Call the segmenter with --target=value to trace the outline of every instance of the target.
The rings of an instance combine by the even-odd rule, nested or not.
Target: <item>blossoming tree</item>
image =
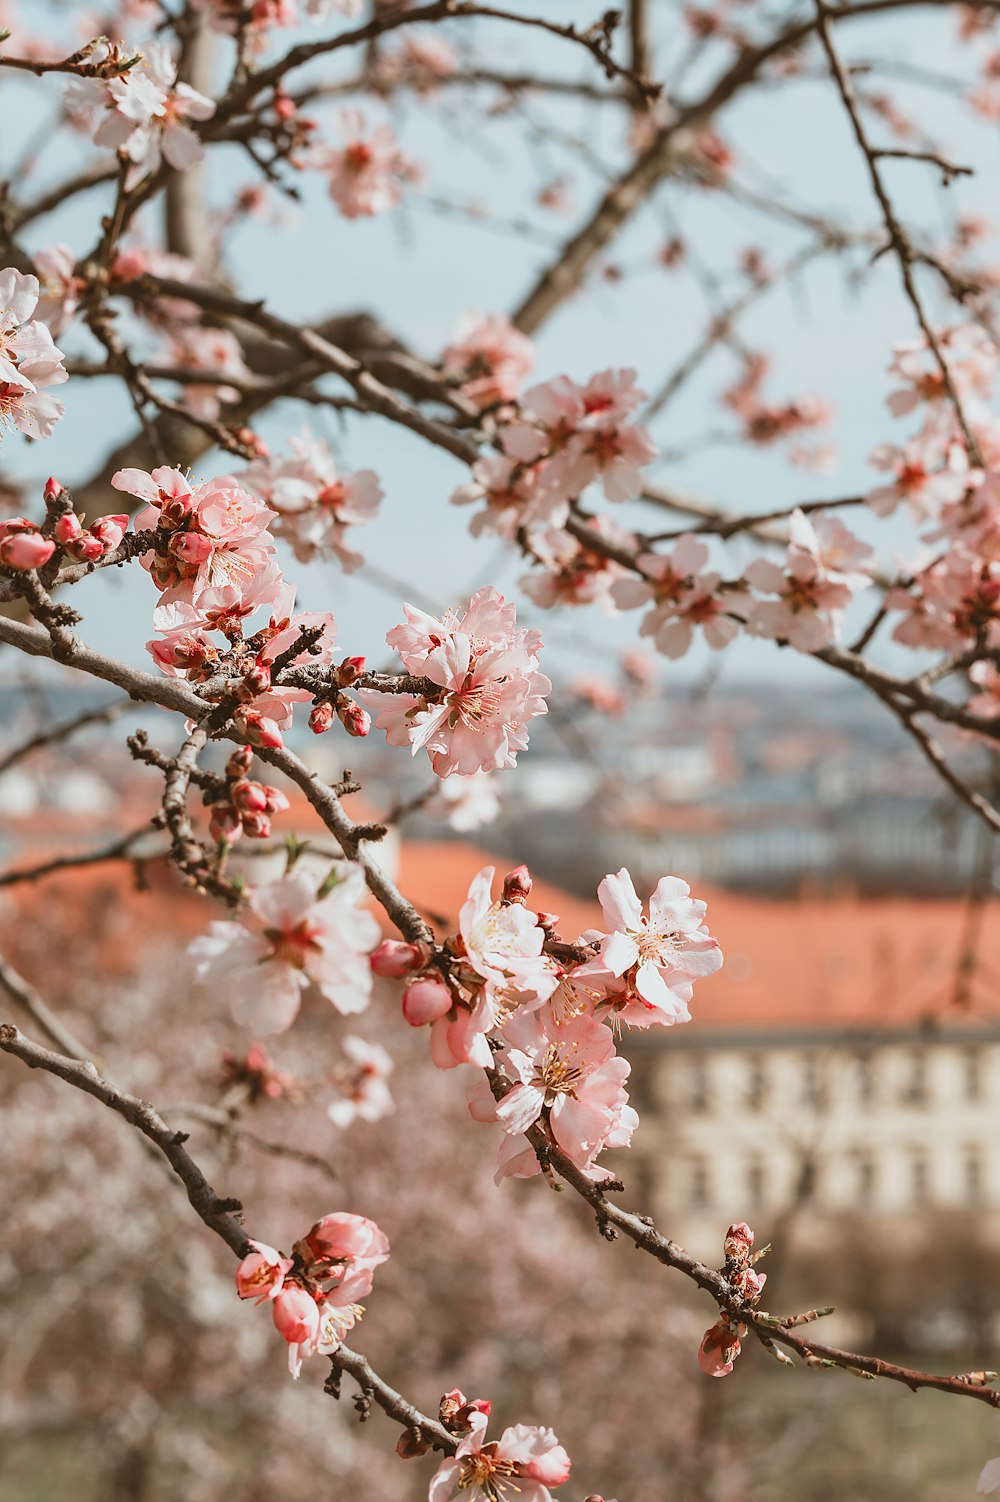
[[[767,1313],[752,1228],[733,1217],[717,1269],[699,1262],[618,1197],[638,1122],[621,1038],[685,1023],[724,951],[682,873],[664,873],[645,904],[624,868],[601,882],[602,928],[561,933],[559,917],[534,908],[529,870],[473,870],[454,933],[429,920],[395,884],[380,850],[390,820],[357,824],[342,803],[354,784],[325,782],[286,738],[303,723],[317,736],[375,737],[429,764],[426,804],[461,829],[487,812],[542,715],[558,705],[534,611],[621,614],[671,663],[703,641],[715,653],[756,637],[866,685],[988,830],[1000,830],[1000,810],[941,737],[953,726],[994,752],[1000,732],[1000,426],[990,407],[998,360],[994,269],[976,259],[990,226],[961,212],[935,237],[896,207],[894,166],[952,181],[970,173],[872,82],[890,63],[853,64],[842,51],[867,20],[906,27],[917,0],[814,1],[777,15],[735,0],[671,10],[666,37],[646,0],[594,19],[555,5],[504,9],[464,0],[362,5],[354,0],[124,0],[112,14],[72,12],[79,46],[12,9],[0,45],[0,75],[25,74],[53,110],[53,129],[8,166],[0,223],[0,405],[11,464],[0,531],[0,640],[8,655],[47,660],[165,711],[174,729],[130,736],[130,753],[161,780],[151,818],[181,879],[205,899],[205,926],[184,957],[188,981],[249,1031],[241,1075],[262,1095],[282,1087],[259,1041],[295,1027],[303,998],[322,998],[346,1061],[328,1114],[338,1128],[378,1119],[392,1107],[392,1049],[350,1032],[377,979],[396,986],[399,1028],[424,1029],[435,1066],[467,1071],[469,1115],[497,1135],[497,1180],[536,1177],[581,1196],[605,1238],[623,1237],[702,1289],[715,1308],[692,1371],[728,1376],[748,1335],[782,1363],[832,1366],[998,1405],[994,1373],[932,1374],[826,1345],[801,1332],[819,1313]],[[497,115],[521,115],[524,132],[598,169],[602,191],[514,310],[468,311],[428,349],[406,348],[375,320],[320,305],[302,322],[283,313],[281,281],[264,301],[242,293],[227,263],[227,235],[319,175],[348,248],[352,222],[435,201],[400,120],[407,99],[430,115],[458,96],[487,143]],[[297,1377],[307,1357],[326,1357],[334,1397],[345,1372],[397,1425],[402,1460],[436,1454],[426,1477],[430,1501],[546,1502],[572,1470],[549,1413],[490,1430],[490,1400],[450,1389],[429,1412],[348,1344],[390,1251],[390,1234],[351,1199],[314,1218],[287,1252],[210,1185],[181,1134],[148,1101],[104,1077],[35,987],[4,966],[0,979],[29,1022],[0,1024],[0,1051],[117,1111],[167,1162],[203,1223],[236,1256],[235,1293],[271,1319]],[[815,437],[831,416],[820,397],[765,398],[770,362],[741,336],[740,317],[809,261],[829,256],[870,263],[901,290],[876,482],[862,494],[720,509],[653,482],[657,420],[700,366],[721,351],[737,363],[719,404],[733,421],[721,437],[816,469],[828,456]],[[308,420],[322,409],[388,424],[455,463],[451,525],[496,540],[527,569],[514,599],[487,583],[437,605],[399,600],[389,668],[367,666],[381,642],[338,642],[336,612],[296,605],[311,564],[363,567],[365,526],[387,505],[372,428],[361,428],[366,465],[351,470]],[[659,274],[700,282],[709,308],[704,333],[646,396],[623,350],[531,384],[543,325],[563,306],[627,275],[611,258],[616,239],[651,206],[664,206],[671,228],[651,259]],[[745,182],[723,133],[730,108],[817,79],[843,117],[872,212],[856,230]],[[670,188],[741,200],[795,227],[801,243],[784,269],[755,248],[742,254],[735,293],[673,221]],[[87,382],[118,382],[135,415],[93,474],[84,465],[35,485],[29,470]],[[73,586],[138,569],[148,596],[148,665],[93,649]],[[289,843],[285,874],[253,884],[233,874],[233,846],[281,836],[291,788],[309,801],[337,847],[321,875]],[[941,18],[967,74],[949,86],[973,118],[996,119],[995,4],[979,0]],[[535,97],[582,102],[585,121],[613,114],[615,157],[530,115]],[[484,60],[499,31],[551,49],[554,72],[507,73]],[[79,170],[37,188],[32,180],[52,132],[82,157]],[[96,207],[79,244],[47,239],[48,216],[74,203]],[[298,436],[275,447],[259,431],[278,402],[295,402],[306,420]],[[535,216],[575,212],[558,173],[534,193]],[[77,726],[57,725],[6,755],[4,767]],[[893,561],[902,514],[918,534],[919,553]],[[614,712],[614,687],[590,684],[589,701]],[[667,512],[676,522],[656,533],[642,519]],[[995,1461],[983,1470],[983,1490],[1000,1486]],[[400,506],[400,532],[425,525]],[[746,537],[771,552],[741,560]]]

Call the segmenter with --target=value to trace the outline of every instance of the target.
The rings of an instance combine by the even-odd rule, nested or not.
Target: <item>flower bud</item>
[[[250,669],[244,677],[237,691],[238,695],[245,702],[249,702],[268,691],[271,686],[271,674],[269,666],[265,663],[257,661]]]
[[[404,991],[402,997],[402,1010],[405,1020],[412,1026],[417,1027],[429,1024],[444,1016],[452,1007],[452,996],[444,982],[431,976],[425,976],[411,982]]]
[[[291,807],[290,803],[285,794],[278,789],[265,785],[264,789],[266,796],[266,813],[271,814],[285,812]]]
[[[246,712],[241,717],[243,725],[252,744],[261,747],[271,749],[281,748],[284,744],[280,729],[272,718],[256,712]]]
[[[220,803],[212,806],[209,823],[210,836],[216,843],[223,842],[230,846],[242,834],[242,824],[235,810],[227,803]]]
[[[345,700],[337,707],[337,714],[348,734],[355,737],[364,737],[369,734],[371,727],[371,718],[367,711],[360,705],[350,700]]]
[[[727,1262],[744,1260],[749,1256],[749,1252],[754,1243],[754,1233],[745,1221],[730,1226],[726,1234],[724,1242],[724,1254]]]
[[[164,499],[160,506],[159,525],[167,529],[174,529],[181,526],[187,521],[193,510],[193,496],[175,496]]]
[[[60,515],[52,528],[52,535],[57,543],[64,545],[79,537],[83,531],[82,524],[78,516],[73,511]]]
[[[225,769],[226,780],[235,781],[243,778],[248,771],[253,761],[253,751],[248,745],[237,749],[228,758]]]
[[[103,556],[106,550],[98,538],[94,536],[88,531],[82,531],[78,536],[65,545],[67,553],[78,561],[90,563],[96,561]]]
[[[536,916],[538,924],[541,928],[547,932],[554,932],[560,921],[560,915],[546,912],[537,912]]]
[[[233,782],[229,790],[229,795],[234,806],[242,813],[262,813],[267,811],[267,791],[263,785],[245,778]]]
[[[43,492],[43,497],[47,507],[53,505],[59,501],[65,492],[65,488],[55,478],[50,476],[46,481]]]
[[[19,570],[27,570],[39,568],[50,559],[57,545],[32,526],[31,530],[11,531],[0,537],[0,564]]]
[[[402,941],[386,939],[368,956],[372,972],[383,978],[400,978],[411,973],[422,965],[425,959],[424,953],[420,946]]]
[[[99,540],[103,547],[105,554],[113,551],[121,542],[127,530],[129,519],[128,514],[116,514],[99,517],[90,525],[90,533]]]
[[[504,879],[503,888],[503,900],[509,903],[518,902],[523,903],[530,895],[532,887],[532,880],[526,865],[522,864],[508,873]]]
[[[240,816],[242,830],[248,837],[264,839],[270,838],[271,832],[271,824],[269,816],[265,813],[247,813]]]
[[[339,687],[347,687],[354,683],[364,670],[366,660],[364,656],[352,656],[344,659],[336,670],[336,679]]]
[[[299,1344],[313,1340],[319,1332],[319,1311],[314,1298],[306,1289],[297,1284],[289,1283],[283,1286],[272,1301],[273,1321],[277,1330],[289,1344]]]
[[[329,730],[333,722],[334,716],[334,707],[329,701],[322,701],[313,705],[309,717],[309,729],[316,734],[322,734]]]

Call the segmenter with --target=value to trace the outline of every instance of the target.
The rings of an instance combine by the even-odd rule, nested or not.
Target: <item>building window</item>
[[[692,1111],[702,1113],[707,1112],[709,1108],[709,1098],[708,1075],[706,1063],[703,1058],[698,1057],[691,1061],[689,1077],[689,1106]]]
[[[763,1061],[759,1055],[752,1055],[748,1062],[748,1072],[745,1104],[747,1109],[751,1111],[760,1111],[764,1105],[766,1093],[766,1079]]]
[[[711,1201],[708,1173],[705,1163],[701,1159],[696,1159],[691,1162],[689,1184],[689,1203],[692,1207],[703,1208],[708,1207]]]
[[[812,1054],[804,1054],[802,1061],[802,1074],[801,1078],[802,1092],[802,1103],[807,1107],[817,1110],[823,1109],[825,1105],[825,1093],[822,1086],[818,1062],[816,1056]]]
[[[926,1068],[926,1058],[925,1051],[921,1046],[911,1052],[908,1077],[902,1096],[904,1103],[912,1105],[921,1105],[926,1103],[927,1095]]]
[[[874,1088],[873,1063],[871,1055],[867,1053],[862,1053],[857,1055],[855,1063],[856,1097],[860,1105],[869,1106],[873,1104],[874,1098]]]
[[[965,1096],[971,1100],[979,1100],[982,1096],[982,1050],[976,1046],[968,1046],[965,1051]]]
[[[751,1162],[747,1168],[747,1194],[750,1205],[755,1210],[762,1207],[764,1200],[764,1189],[765,1179],[763,1165],[758,1162]]]
[[[966,1152],[965,1163],[965,1193],[967,1202],[971,1205],[976,1206],[981,1204],[983,1199],[983,1168],[982,1159],[977,1149],[971,1149]]]
[[[861,1158],[857,1165],[857,1202],[863,1209],[870,1209],[874,1203],[876,1180],[875,1163],[869,1158]]]
[[[921,1157],[915,1157],[911,1164],[911,1200],[914,1206],[922,1206],[926,1204],[928,1199],[928,1173],[926,1160]]]

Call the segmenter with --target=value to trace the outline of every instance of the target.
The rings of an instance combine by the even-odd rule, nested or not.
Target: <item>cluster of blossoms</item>
[[[641,469],[655,457],[656,450],[646,430],[631,420],[643,397],[634,370],[609,370],[593,375],[584,387],[565,375],[526,391],[514,416],[499,432],[501,454],[479,461],[473,468],[473,482],[459,488],[451,498],[457,505],[484,499],[487,510],[474,520],[473,532],[488,529],[513,538],[522,527],[561,526],[569,512],[569,503],[598,480],[608,501],[621,502],[635,498],[641,491]]]
[[[248,44],[256,53],[264,49],[271,32],[300,26],[306,20],[323,21],[336,14],[350,18],[357,17],[362,11],[362,0],[253,0],[248,4],[243,0],[192,0],[193,8],[209,15],[214,29],[225,34],[233,34],[246,27]]]
[[[754,1233],[744,1221],[729,1227],[724,1242],[725,1263],[722,1273],[747,1305],[757,1305],[761,1296],[768,1275],[754,1272],[754,1264],[766,1254],[767,1247],[753,1254]],[[737,1318],[723,1310],[718,1321],[705,1333],[698,1351],[698,1364],[705,1373],[715,1378],[732,1373],[734,1362],[741,1352],[741,1339],[747,1328]]]
[[[645,915],[627,870],[605,878],[598,890],[607,930],[588,930],[570,945],[556,933],[557,917],[528,908],[532,880],[523,866],[507,874],[500,898],[493,898],[494,867],[486,867],[475,877],[459,916],[459,929],[431,963],[424,946],[385,940],[372,955],[372,968],[382,976],[408,977],[402,997],[403,1015],[412,1026],[430,1025],[432,1058],[443,1069],[470,1062],[490,1075],[469,1093],[470,1110],[475,1119],[504,1127],[497,1176],[530,1177],[540,1171],[537,1152],[526,1134],[540,1121],[556,1146],[588,1177],[600,1181],[613,1176],[595,1161],[604,1148],[627,1146],[638,1121],[625,1089],[630,1065],[616,1054],[614,1028],[668,1026],[687,1020],[694,982],[722,966],[721,950],[704,925],[705,904],[691,897],[686,883],[672,876],[660,879]]]
[[[426,692],[390,694],[364,689],[361,696],[377,713],[376,726],[385,731],[389,745],[410,747],[413,755],[424,748],[438,777],[515,767],[517,752],[527,747],[527,723],[546,710],[545,698],[552,684],[537,668],[542,641],[538,633],[516,627],[516,607],[491,587],[477,591],[461,618],[450,613],[440,620],[406,604],[406,621],[388,633],[386,640],[399,654],[408,673],[428,681]]]
[[[93,562],[113,552],[120,545],[128,526],[128,515],[103,515],[87,527],[74,509],[70,493],[51,476],[43,489],[47,515],[44,528],[28,519],[16,517],[0,521],[0,565],[21,571],[39,568],[52,559],[58,548],[63,556],[79,562]]]
[[[245,922],[218,921],[189,947],[199,981],[217,987],[229,1002],[235,1019],[262,1035],[280,1033],[292,1025],[306,993],[317,993],[344,1015],[365,1010],[371,993],[371,970],[367,956],[380,937],[375,917],[360,906],[365,890],[362,868],[351,864],[337,868],[319,889],[314,878],[296,869],[281,879],[255,888],[250,897]]]
[[[270,1303],[274,1326],[288,1344],[289,1370],[297,1378],[305,1358],[313,1354],[332,1354],[365,1311],[359,1301],[371,1292],[375,1268],[387,1260],[390,1246],[384,1234],[373,1221],[344,1211],[323,1216],[293,1248],[291,1258],[263,1243],[249,1240],[250,1251],[242,1260],[235,1276],[239,1298]]]
[[[140,558],[161,593],[153,618],[159,637],[146,644],[155,661],[166,672],[200,684],[222,671],[228,681],[217,697],[236,691],[235,721],[255,745],[278,748],[291,724],[295,704],[315,700],[310,690],[274,682],[274,664],[331,668],[337,627],[330,613],[308,612],[293,616],[294,591],[282,575],[269,525],[275,513],[233,476],[222,476],[194,486],[179,470],[163,467],[148,473],[132,469],[117,472],[111,484],[148,503],[135,517],[136,532],[150,535],[152,545]],[[335,712],[352,734],[367,734],[369,717],[340,690],[358,677],[364,659],[350,657],[334,671],[333,700],[324,700],[313,710],[313,729],[327,729]],[[245,638],[245,620],[262,607],[269,611],[269,623]],[[214,642],[213,634],[222,634],[225,643]]]
[[[140,53],[126,56],[113,44],[102,40],[91,54],[91,63],[110,65],[120,61],[124,70],[112,78],[74,78],[67,87],[66,108],[69,115],[92,129],[94,144],[115,150],[130,163],[125,186],[130,188],[159,168],[162,159],[178,171],[194,166],[203,156],[202,143],[188,121],[205,121],[215,113],[214,101],[177,79],[177,70],[168,50],[159,43],[145,43]]]
[[[334,1076],[335,1097],[327,1107],[327,1115],[339,1128],[346,1128],[356,1120],[374,1122],[392,1113],[394,1105],[387,1081],[393,1072],[393,1060],[380,1044],[368,1042],[354,1035],[347,1035],[341,1044],[347,1063]]]
[[[431,1480],[428,1502],[551,1502],[551,1491],[569,1479],[571,1459],[551,1429],[520,1424],[506,1428],[497,1440],[485,1439],[492,1404],[484,1399],[469,1400],[457,1389],[443,1395],[438,1415],[442,1424],[461,1439],[453,1456],[442,1461]],[[405,1458],[424,1453],[427,1447],[423,1442],[416,1444],[405,1433],[396,1449]]]
[[[55,346],[51,332],[45,323],[34,317],[39,300],[39,280],[9,267],[0,272],[0,427],[11,426],[33,439],[49,437],[66,410],[62,402],[48,394],[47,388],[64,383],[68,378],[61,351]]]
[[[818,397],[807,395],[782,403],[765,402],[760,390],[769,370],[769,361],[762,354],[747,352],[739,378],[722,393],[722,403],[739,418],[744,439],[756,446],[765,447],[778,441],[793,438],[827,424],[830,419],[829,407]],[[829,456],[828,450],[797,445],[788,452],[792,461],[809,467],[821,467]],[[745,270],[759,285],[767,276],[752,253]]]
[[[500,314],[486,315],[467,313],[461,319],[452,340],[442,353],[442,364],[445,374],[458,383],[461,394],[481,408],[489,408],[517,399],[524,379],[532,372],[534,364],[534,347],[532,341],[518,331],[507,317]]]
[[[231,754],[225,766],[224,788],[218,790],[211,800],[210,833],[213,840],[229,847],[245,834],[252,838],[269,838],[271,834],[271,815],[289,809],[288,798],[278,789],[250,779],[247,775],[253,760],[253,751],[248,747],[241,747]]]
[[[372,520],[384,495],[375,472],[367,468],[351,474],[341,473],[326,442],[306,430],[291,440],[289,457],[264,456],[254,462],[240,475],[243,483],[270,506],[275,514],[270,528],[274,534],[287,540],[300,563],[308,563],[318,556],[335,555],[346,572],[354,571],[363,562],[362,556],[344,545],[347,529]]]

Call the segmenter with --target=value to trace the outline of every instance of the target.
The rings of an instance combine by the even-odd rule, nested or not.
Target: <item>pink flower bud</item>
[[[344,659],[336,670],[336,678],[340,687],[347,687],[354,683],[364,670],[366,660],[364,656],[352,656]]]
[[[452,1008],[452,996],[444,982],[431,976],[424,976],[410,983],[402,994],[402,1010],[404,1018],[411,1026],[418,1027],[432,1023],[442,1017]]]
[[[754,1302],[760,1298],[767,1279],[767,1274],[758,1274],[751,1267],[747,1266],[741,1270],[732,1280],[734,1286],[748,1303]]]
[[[233,844],[242,832],[242,827],[239,817],[234,809],[228,804],[221,803],[213,806],[210,813],[209,830],[211,838],[216,842],[223,841],[227,844]]]
[[[46,481],[43,492],[43,496],[46,506],[52,505],[60,499],[64,492],[64,487],[55,478],[50,476]]]
[[[69,512],[61,515],[54,524],[52,535],[57,543],[65,545],[81,535],[83,530],[81,521],[75,513]]]
[[[251,669],[246,675],[239,687],[240,698],[247,703],[261,694],[265,694],[270,687],[270,669],[265,662],[255,662]]]
[[[262,784],[244,778],[232,783],[229,792],[233,805],[242,812],[253,813],[262,813],[267,811],[267,791]]]
[[[242,830],[248,837],[253,838],[268,839],[271,834],[271,824],[269,816],[264,813],[247,813],[240,816]]]
[[[538,912],[536,915],[538,925],[548,932],[553,932],[557,927],[560,920],[560,915],[546,912]]]
[[[400,978],[413,972],[425,962],[425,956],[420,946],[387,938],[368,956],[372,971],[377,975],[384,978]]]
[[[74,558],[82,562],[94,562],[105,554],[106,550],[98,539],[88,531],[82,531],[78,536],[66,544],[66,551]]]
[[[360,738],[367,736],[371,728],[371,717],[363,707],[353,701],[344,700],[337,710],[338,717],[349,735]]]
[[[291,805],[285,794],[278,789],[265,785],[264,789],[266,796],[266,811],[269,815],[287,811]]]
[[[532,881],[527,865],[521,864],[508,873],[504,879],[503,888],[503,899],[507,902],[524,902],[531,893]]]
[[[445,1393],[440,1400],[439,1411],[439,1418],[442,1423],[448,1426],[462,1408],[466,1406],[467,1400],[463,1392],[456,1388]]]
[[[253,761],[253,751],[248,745],[234,751],[228,758],[225,769],[225,775],[228,780],[235,781],[245,776]]]
[[[310,730],[317,734],[322,734],[329,730],[333,722],[334,716],[334,707],[329,701],[322,701],[312,706],[308,722]]]
[[[169,544],[171,553],[182,561],[193,566],[198,566],[207,561],[213,551],[213,541],[201,533],[186,531],[176,533]]]
[[[277,1330],[289,1344],[301,1344],[313,1340],[319,1332],[319,1312],[315,1299],[306,1289],[297,1284],[287,1283],[274,1297],[272,1305],[273,1322]]]
[[[252,744],[265,748],[281,748],[284,744],[280,729],[274,720],[262,714],[250,711],[243,714],[241,718],[247,734]]]
[[[113,551],[121,542],[128,528],[129,519],[127,513],[101,516],[92,523],[89,530],[101,543],[106,554]]]
[[[280,91],[275,94],[274,105],[275,111],[279,119],[286,122],[294,119],[296,111],[295,102],[286,94]]]
[[[51,540],[42,536],[36,528],[29,531],[11,531],[0,538],[0,564],[19,570],[27,570],[39,568],[50,559],[55,550],[56,544]]]

